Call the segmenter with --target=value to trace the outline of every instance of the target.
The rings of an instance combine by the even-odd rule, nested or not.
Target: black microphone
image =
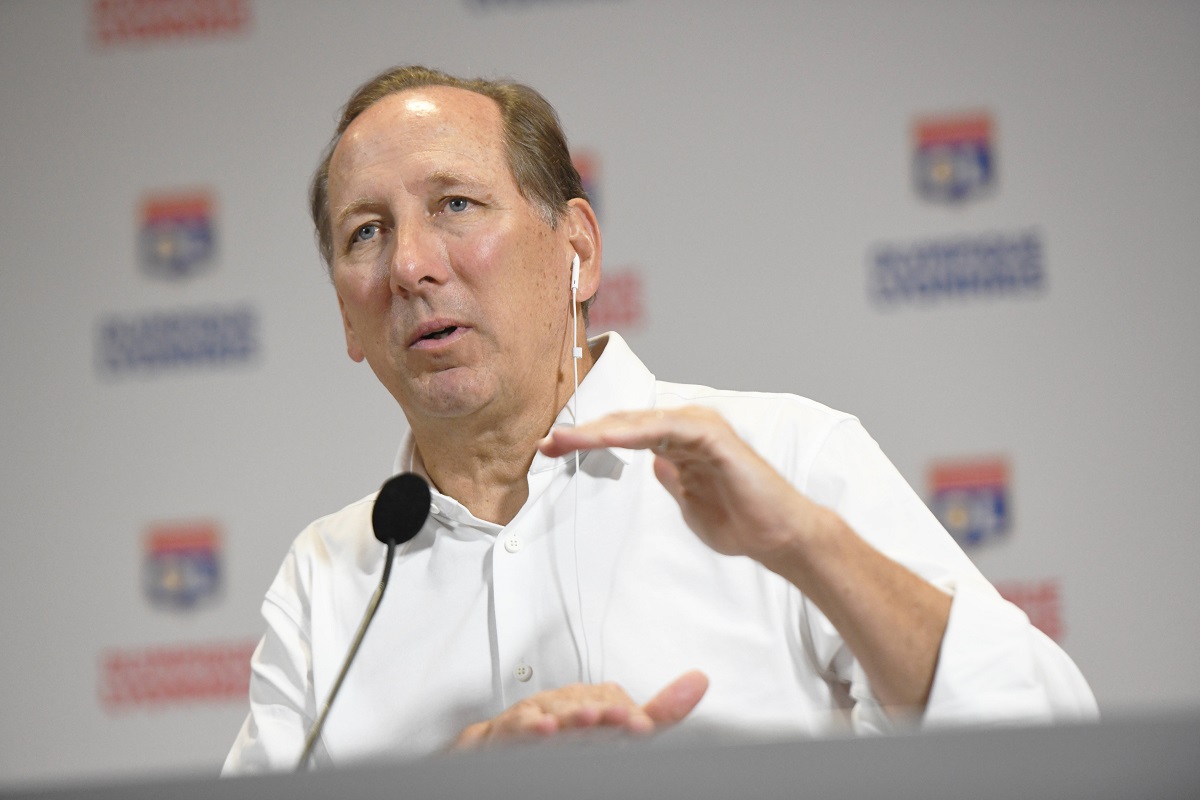
[[[387,545],[386,560],[380,583],[373,596],[328,698],[307,737],[296,771],[304,769],[322,729],[329,711],[360,646],[368,627],[376,612],[389,579],[396,545],[405,543],[414,538],[423,526],[430,512],[431,498],[429,485],[423,478],[413,473],[401,473],[385,482],[378,493],[372,513],[372,524],[375,537]]]

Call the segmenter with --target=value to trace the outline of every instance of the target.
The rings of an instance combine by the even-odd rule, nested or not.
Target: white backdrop
[[[291,539],[308,521],[369,493],[388,475],[403,418],[369,371],[346,359],[334,296],[317,257],[305,211],[306,184],[340,106],[358,83],[392,64],[419,62],[466,74],[515,77],[539,88],[559,110],[574,147],[592,154],[610,278],[598,304],[660,378],[800,393],[857,414],[921,494],[933,497],[930,468],[945,461],[1002,461],[1008,474],[972,490],[1002,493],[1007,504],[971,557],[1060,639],[1088,676],[1108,716],[1198,707],[1200,449],[1200,327],[1194,307],[1200,286],[1200,2],[699,2],[695,0],[473,0],[307,3],[278,0],[0,0],[0,374],[0,506],[7,524],[0,568],[0,785],[217,769],[245,712],[242,653],[262,631],[257,606]],[[1026,238],[1040,247],[1041,282],[1032,288],[928,291],[926,299],[881,302],[871,294],[876,253]],[[982,112],[992,129],[972,145],[992,156],[995,170],[978,195],[949,205],[914,190],[915,123]],[[187,216],[195,257],[181,276],[164,276],[138,242],[164,221],[143,203],[200,191]],[[187,240],[168,230],[160,257]]]

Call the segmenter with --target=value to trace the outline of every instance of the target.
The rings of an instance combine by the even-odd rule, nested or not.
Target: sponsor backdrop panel
[[[367,369],[346,359],[335,299],[316,254],[304,207],[307,180],[349,90],[382,68],[407,61],[533,83],[558,107],[605,229],[606,274],[592,330],[618,329],[664,378],[799,393],[856,413],[997,587],[1078,659],[1109,716],[1200,707],[1193,667],[1200,655],[1200,585],[1190,576],[1200,558],[1200,424],[1193,403],[1199,394],[1200,198],[1200,4],[1182,3],[706,2],[635,0],[477,0],[295,4],[277,0],[8,0],[0,4],[0,298],[3,512],[10,525],[0,566],[4,681],[0,696],[0,786],[217,769],[245,713],[246,658],[262,629],[257,606],[291,539],[308,521],[369,493],[387,476],[404,419]]]

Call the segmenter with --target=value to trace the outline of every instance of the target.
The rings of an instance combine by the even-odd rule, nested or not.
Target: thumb
[[[709,681],[705,673],[694,670],[684,674],[669,684],[643,706],[643,710],[654,722],[657,727],[668,727],[677,723],[683,719],[694,709],[708,689]]]

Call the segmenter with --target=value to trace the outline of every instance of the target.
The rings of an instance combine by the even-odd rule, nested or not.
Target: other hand
[[[647,735],[674,725],[687,716],[699,702],[708,688],[708,679],[701,671],[691,671],[674,680],[643,706],[638,706],[617,683],[577,684],[541,692],[518,702],[492,719],[467,726],[454,743],[455,749],[473,749],[500,743],[510,743],[543,739],[565,731],[595,729],[619,730],[632,735]]]

